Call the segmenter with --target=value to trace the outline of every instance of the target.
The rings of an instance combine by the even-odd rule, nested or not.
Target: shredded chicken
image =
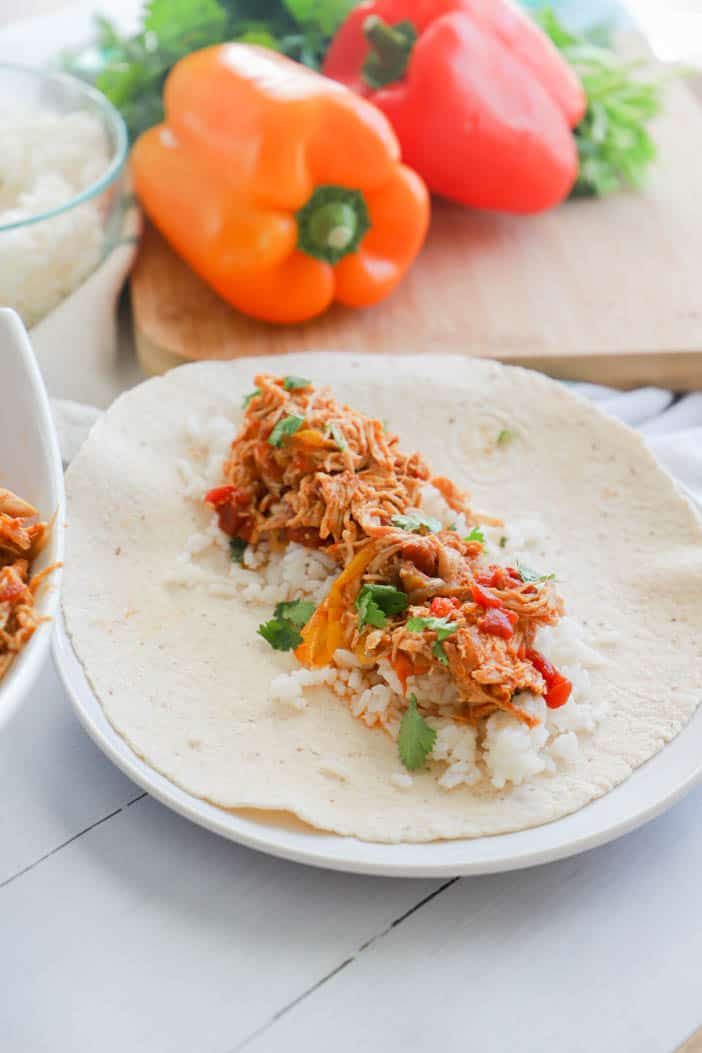
[[[476,723],[501,708],[531,727],[537,721],[512,701],[521,690],[549,696],[541,658],[533,649],[538,627],[555,623],[563,613],[563,604],[550,580],[525,581],[518,570],[488,563],[481,540],[461,538],[458,533],[421,520],[421,488],[429,479],[450,507],[472,524],[501,522],[471,513],[468,496],[446,477],[433,477],[419,454],[406,455],[400,450],[398,437],[386,431],[382,423],[337,403],[327,390],[318,391],[301,380],[289,391],[283,378],[260,374],[224,470],[224,484],[206,495],[226,533],[255,545],[265,538],[275,547],[290,541],[323,548],[345,568],[303,631],[303,643],[295,652],[302,663],[316,668],[332,663],[337,647],[353,650],[366,666],[385,658],[391,662],[406,692],[408,679],[438,666],[446,670],[457,696],[455,719]],[[355,604],[364,585],[385,585],[397,590],[406,609],[386,616],[382,625],[362,624]],[[397,520],[409,513],[420,513],[414,526]],[[432,700],[422,699],[423,712],[432,712]],[[432,620],[418,627],[417,618]],[[434,623],[440,619],[441,639]]]
[[[254,544],[273,534],[278,540],[294,540],[313,547],[323,547],[331,556],[346,566],[359,546],[391,524],[392,517],[420,504],[420,486],[430,478],[430,471],[418,453],[407,455],[400,451],[398,437],[386,431],[383,424],[336,402],[329,392],[309,386],[286,391],[281,378],[261,374],[255,378],[256,392],[247,405],[244,426],[232,445],[231,455],[224,469],[224,482],[235,488],[217,508],[223,530]],[[277,447],[270,443],[276,425],[296,416],[304,422]],[[469,507],[456,496],[456,507],[467,513]]]
[[[40,521],[37,510],[9,490],[0,489],[0,680],[7,671],[15,656],[31,637],[40,621],[34,603],[36,589],[43,574],[34,579],[30,577],[31,563],[41,549],[46,537],[47,525]]]

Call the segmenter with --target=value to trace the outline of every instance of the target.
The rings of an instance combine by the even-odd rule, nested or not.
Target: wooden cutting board
[[[578,199],[540,216],[519,217],[473,212],[436,200],[431,229],[423,251],[399,289],[381,305],[360,311],[336,306],[320,318],[299,326],[272,326],[246,318],[224,302],[174,254],[160,235],[148,224],[131,283],[137,350],[146,373],[159,373],[182,361],[317,349],[408,353],[459,352],[532,366],[559,377],[583,379],[623,387],[652,384],[681,389],[702,388],[702,108],[683,82],[669,86],[665,114],[655,130],[661,156],[645,193],[622,193],[606,200]]]

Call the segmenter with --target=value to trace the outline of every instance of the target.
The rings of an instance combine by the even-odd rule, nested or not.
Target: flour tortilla
[[[494,834],[526,828],[562,817],[613,788],[680,731],[700,701],[702,678],[702,533],[695,514],[634,433],[600,414],[560,385],[532,372],[454,356],[400,357],[319,353],[184,366],[121,397],[100,421],[68,472],[69,528],[63,611],[73,646],[110,722],[140,757],[187,792],[229,809],[248,808],[286,811],[319,828],[374,841],[423,841]],[[536,517],[545,524],[545,538],[533,564],[555,571],[569,611],[594,635],[604,626],[618,634],[603,668],[592,670],[592,700],[609,702],[609,713],[592,736],[582,736],[578,764],[503,790],[461,787],[448,792],[437,785],[437,770],[415,775],[411,789],[394,786],[390,776],[400,769],[395,742],[362,724],[327,688],[317,688],[307,709],[300,713],[268,700],[270,679],[297,666],[292,655],[274,652],[255,634],[263,611],[235,599],[164,585],[189,535],[207,522],[207,513],[184,499],[176,463],[187,454],[185,419],[232,411],[259,371],[299,374],[332,386],[339,399],[366,413],[389,420],[406,450],[420,449],[435,473],[448,475],[472,493],[474,507],[510,520]],[[494,439],[506,427],[518,438],[498,449]]]

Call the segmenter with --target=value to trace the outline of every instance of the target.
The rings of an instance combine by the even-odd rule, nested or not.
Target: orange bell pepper
[[[422,245],[429,219],[428,193],[419,176],[399,162],[399,145],[388,121],[374,106],[343,87],[270,50],[252,45],[222,44],[190,54],[176,64],[163,89],[166,121],[142,134],[132,150],[132,172],[135,190],[146,212],[176,250],[222,297],[244,313],[272,322],[299,322],[323,312],[334,299],[351,306],[374,304],[395,289]]]

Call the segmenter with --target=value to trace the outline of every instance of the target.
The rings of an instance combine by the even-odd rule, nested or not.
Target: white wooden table
[[[666,815],[616,843],[561,863],[511,874],[443,882],[368,878],[320,871],[266,857],[197,828],[144,795],[101,755],[79,726],[50,663],[32,696],[0,735],[0,1051],[11,1053],[142,1053],[218,1053],[280,1051],[432,1050],[491,1053],[670,1053],[702,1023],[702,904],[702,790],[698,790]]]

